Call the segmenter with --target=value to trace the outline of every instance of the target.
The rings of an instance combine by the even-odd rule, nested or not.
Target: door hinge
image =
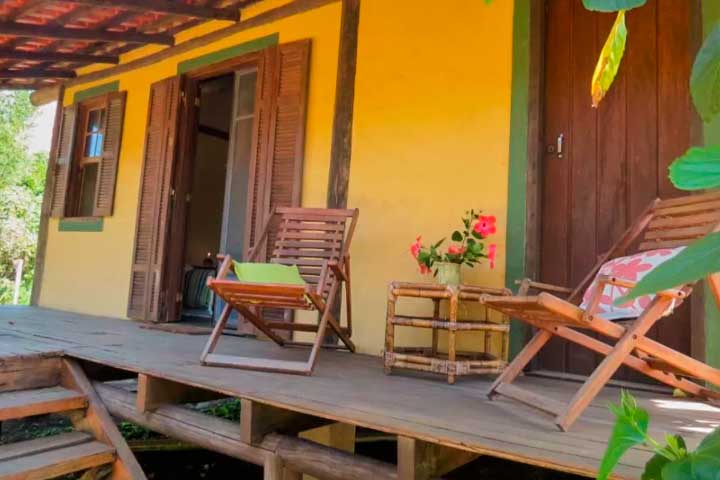
[[[177,292],[179,293],[176,293],[176,303],[181,303],[183,299],[183,294],[181,292]]]
[[[200,99],[197,95],[194,99],[194,105],[197,107],[201,106],[200,105]]]

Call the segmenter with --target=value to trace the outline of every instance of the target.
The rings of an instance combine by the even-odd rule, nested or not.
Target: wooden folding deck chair
[[[240,282],[226,278],[233,265],[230,255],[222,255],[217,279],[209,277],[208,285],[226,304],[202,354],[201,360],[204,365],[225,366],[255,370],[309,375],[313,371],[319,350],[324,342],[328,325],[349,351],[354,352],[356,348],[350,338],[352,332],[350,266],[349,248],[359,213],[358,209],[276,208],[266,223],[248,258],[248,262],[256,262],[264,252],[269,239],[274,239],[270,262],[285,265],[296,265],[307,285],[264,284]],[[213,353],[233,309],[279,346],[312,346],[307,362],[233,356]],[[286,316],[283,322],[263,316],[263,309],[314,310],[320,315],[318,324],[296,323]],[[345,285],[345,302],[347,326],[342,327],[334,315],[334,307],[339,299],[343,281]],[[317,332],[313,343],[293,341],[282,337],[277,331]],[[339,345],[325,345],[337,349]]]
[[[688,378],[720,386],[720,371],[645,336],[648,331],[667,311],[686,299],[691,293],[692,285],[681,285],[676,288],[658,293],[638,318],[618,323],[603,318],[595,314],[602,292],[607,284],[630,289],[635,283],[609,277],[601,278],[589,301],[587,311],[579,307],[584,292],[592,282],[601,266],[611,259],[643,251],[684,246],[709,233],[720,230],[720,193],[710,193],[671,199],[654,201],[637,222],[626,231],[616,245],[600,259],[593,269],[575,290],[524,280],[516,297],[484,296],[481,301],[486,305],[537,328],[535,335],[493,384],[488,393],[490,399],[499,394],[556,416],[555,423],[564,432],[572,425],[619,368],[623,364],[656,380],[695,396],[709,400],[719,400],[720,394]],[[515,386],[511,383],[554,335],[606,356],[567,405]],[[713,274],[707,280],[716,301],[720,305],[720,276]],[[612,340],[614,344],[610,345],[581,332],[583,329],[598,333]],[[531,290],[539,291],[538,295],[528,296]],[[569,295],[565,300],[556,295]]]

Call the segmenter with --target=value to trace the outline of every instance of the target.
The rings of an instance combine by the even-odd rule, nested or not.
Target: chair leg
[[[487,394],[488,398],[492,400],[496,394],[496,390],[498,386],[504,383],[512,383],[528,364],[547,343],[552,338],[552,334],[546,330],[539,330],[533,337],[510,364],[506,368],[497,378],[490,388]]]
[[[322,346],[325,336],[329,319],[331,316],[330,310],[327,305],[322,315],[313,346],[307,364],[308,371],[313,371],[316,363],[318,354]]]
[[[669,305],[670,300],[663,297],[657,297],[641,316],[633,324],[616,344],[612,350],[600,364],[575,395],[563,413],[557,416],[556,425],[563,431],[567,431],[602,389],[637,346],[638,342],[660,318]]]
[[[212,332],[201,355],[201,362],[204,363],[208,355],[214,351],[225,327],[229,319],[232,309],[230,305],[226,304],[222,311],[221,315]]]

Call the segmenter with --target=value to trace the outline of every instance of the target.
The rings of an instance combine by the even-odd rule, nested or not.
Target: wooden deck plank
[[[114,460],[114,450],[110,447],[97,441],[93,441],[50,450],[43,450],[39,452],[5,461],[0,463],[0,477],[4,480],[20,480],[53,478],[70,473],[77,472],[110,463]]]
[[[511,401],[488,401],[484,395],[490,385],[491,377],[464,379],[454,386],[447,386],[440,377],[402,373],[384,376],[380,358],[327,351],[312,377],[304,377],[201,366],[198,360],[205,340],[202,336],[175,335],[160,331],[143,329],[132,322],[39,309],[0,307],[0,345],[19,339],[24,342],[36,340],[49,350],[61,349],[71,356],[281,408],[461,449],[588,476],[594,476],[614,419],[606,407],[610,401],[617,402],[620,390],[606,387],[569,433],[558,432],[550,419]],[[712,425],[720,425],[720,409],[696,402],[653,393],[641,392],[636,395],[651,414],[651,428],[656,435],[665,431],[682,432],[692,448]],[[303,360],[307,352],[299,349],[283,349],[267,342],[224,336],[219,345],[219,353],[289,360]],[[518,380],[518,385],[565,403],[579,387],[578,383],[527,377]],[[636,448],[629,453],[618,470],[618,478],[637,479],[651,453],[646,448]]]
[[[36,415],[61,412],[85,408],[87,404],[87,398],[78,392],[60,387],[49,387],[37,389],[0,393],[0,421],[22,418]]]
[[[34,453],[38,453],[88,442],[93,440],[92,436],[83,432],[71,432],[68,433],[39,438],[0,446],[0,462],[4,462],[12,459],[29,455]]]

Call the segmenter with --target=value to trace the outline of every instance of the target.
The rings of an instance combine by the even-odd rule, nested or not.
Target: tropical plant
[[[648,434],[649,420],[649,413],[639,406],[635,398],[623,389],[620,404],[609,407],[617,418],[599,470],[597,480],[607,480],[623,455],[632,447],[643,444],[652,449],[654,454],[645,466],[642,480],[717,480],[720,470],[720,428],[717,428],[706,436],[694,451],[689,451],[682,436],[666,434],[663,445]]]
[[[694,244],[644,277],[628,295],[617,302],[622,303],[647,294],[675,287],[681,284],[694,282],[720,270],[720,233],[712,233]],[[591,85],[592,104],[597,107],[611,86],[620,66],[625,49],[628,33],[625,23],[625,12],[630,9],[642,7],[648,0],[582,0],[586,9],[603,12],[617,12],[617,17],[599,57]],[[720,113],[720,25],[716,25],[705,40],[695,59],[689,83],[694,105],[704,122],[712,122]],[[692,147],[685,154],[674,161],[669,170],[669,178],[677,188],[683,190],[713,189],[720,187],[720,145]]]
[[[31,290],[40,213],[45,180],[46,154],[30,155],[26,145],[26,131],[33,121],[34,108],[29,101],[29,92],[2,92],[0,96],[0,297],[0,303],[9,303],[13,300],[15,268],[15,261],[22,260],[24,264],[20,295],[20,303],[28,303]]]
[[[484,216],[474,210],[468,210],[462,218],[463,229],[454,231],[451,236],[452,244],[448,246],[447,250],[442,251],[440,248],[446,239],[444,238],[426,248],[422,243],[422,236],[417,236],[416,240],[410,247],[410,253],[419,265],[421,273],[426,274],[433,272],[437,276],[435,264],[440,262],[453,263],[473,267],[483,258],[487,258],[493,269],[496,256],[496,244],[491,244],[485,247],[484,240],[489,236],[496,233],[496,216]]]

